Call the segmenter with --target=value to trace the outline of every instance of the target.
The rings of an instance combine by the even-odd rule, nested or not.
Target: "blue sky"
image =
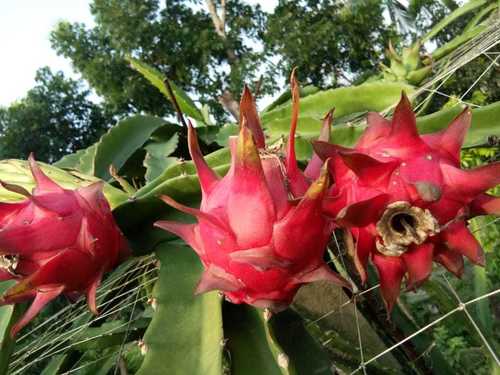
[[[2,58],[0,60],[0,105],[5,106],[22,97],[33,86],[35,73],[39,67],[47,65],[54,70],[62,70],[69,75],[73,75],[69,62],[59,56],[50,48],[49,33],[59,20],[64,20],[82,22],[92,25],[92,19],[89,9],[89,0],[0,0],[0,42]]]
[[[0,0],[0,44],[1,48],[0,71],[0,106],[7,106],[12,102],[23,97],[34,84],[35,71],[39,68],[47,65],[55,71],[60,69],[69,76],[78,77],[73,71],[69,62],[55,53],[50,47],[49,34],[58,21],[65,20],[72,22],[82,22],[88,25],[92,25],[93,21],[89,8],[90,0]],[[273,9],[276,0],[250,0],[249,3],[260,3],[265,10],[269,11]]]

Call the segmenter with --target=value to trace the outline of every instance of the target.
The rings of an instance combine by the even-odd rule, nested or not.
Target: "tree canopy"
[[[384,50],[391,39],[394,41],[400,39],[393,27],[384,22],[383,9],[383,2],[379,0],[356,2],[347,5],[337,1],[306,0],[308,1],[280,1],[273,14],[269,15],[265,37],[265,43],[269,53],[275,54],[278,58],[278,71],[283,76],[288,76],[293,67],[297,67],[301,80],[319,87],[332,87],[348,83],[358,77],[376,73],[378,62],[384,58]]]
[[[35,137],[29,148],[48,160],[88,144],[88,141],[104,131],[111,121],[105,112],[120,118],[132,113],[145,113],[162,116],[172,115],[175,111],[167,99],[127,63],[127,57],[135,58],[157,69],[198,102],[199,106],[207,105],[219,125],[238,117],[238,103],[244,84],[248,84],[257,97],[277,92],[284,87],[292,68],[297,67],[299,79],[304,83],[324,89],[359,83],[380,73],[380,63],[390,64],[385,51],[391,42],[399,54],[404,45],[409,45],[456,7],[455,1],[415,0],[405,7],[396,2],[385,0],[360,0],[349,2],[329,0],[305,0],[279,1],[273,13],[266,13],[257,5],[250,5],[243,0],[224,1],[220,0],[92,0],[90,9],[95,21],[93,26],[61,21],[50,34],[51,43],[56,52],[70,60],[74,69],[103,100],[99,105],[90,102],[88,92],[74,81],[65,79],[61,73],[53,74],[45,69],[40,71],[35,87],[28,93],[26,98],[0,113],[3,129],[2,146],[5,156],[21,156],[27,153],[26,142],[19,142],[20,129],[44,129],[41,137],[28,134],[24,138]],[[469,66],[459,71],[445,84],[449,95],[462,93],[473,83],[478,69],[485,69],[490,62],[485,56],[473,67]],[[432,38],[438,48],[460,33],[474,15],[470,14],[444,29]],[[484,96],[497,95],[497,81],[491,77],[468,94],[467,100],[484,100]],[[445,104],[448,98],[443,97],[428,108],[434,111]],[[51,142],[41,141],[49,133]],[[421,56],[428,52],[421,48]]]
[[[90,7],[96,21],[95,27],[89,28],[82,24],[61,22],[51,34],[52,45],[58,53],[70,59],[74,66],[98,93],[118,112],[145,111],[154,114],[163,115],[172,111],[163,97],[133,70],[128,67],[125,57],[129,55],[154,66],[186,91],[196,92],[202,102],[212,104],[217,103],[217,97],[239,92],[244,82],[251,82],[257,78],[262,53],[255,48],[257,38],[264,31],[265,16],[258,6],[250,6],[241,1],[231,1],[227,3],[223,13],[217,14],[216,4],[209,2],[214,8],[212,16],[195,2],[174,0],[168,1],[166,5],[155,0],[95,0]]]
[[[0,154],[1,158],[26,158],[30,152],[34,151],[38,160],[53,162],[64,155],[85,147],[95,142],[98,138],[111,124],[112,119],[101,106],[90,100],[90,90],[82,86],[81,82],[65,77],[62,72],[52,72],[47,66],[37,71],[34,87],[28,91],[27,95],[7,108],[0,108]]]
[[[277,82],[288,76],[293,66],[299,67],[301,80],[322,87],[331,87],[339,84],[339,77],[354,77],[374,71],[389,40],[397,37],[392,27],[386,24],[382,15],[383,1],[370,0],[351,7],[335,1],[281,1],[272,15],[264,13],[259,6],[251,6],[240,0],[225,2],[224,7],[218,2],[168,1],[167,5],[153,0],[95,0],[90,7],[97,24],[92,28],[76,23],[61,22],[51,34],[52,44],[58,53],[70,59],[74,66],[100,95],[118,111],[142,111],[163,115],[171,110],[165,100],[134,71],[128,67],[124,57],[129,55],[155,67],[187,91],[196,93],[201,103],[217,108],[216,117],[221,120],[223,112],[217,102],[221,102],[226,109],[231,111],[245,83],[256,86],[261,95],[277,90]]]

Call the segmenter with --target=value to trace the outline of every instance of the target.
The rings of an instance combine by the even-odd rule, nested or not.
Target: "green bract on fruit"
[[[205,269],[196,291],[200,293],[216,289],[222,291],[229,300],[235,303],[245,303],[278,311],[286,307],[302,284],[321,279],[330,280],[344,286],[349,287],[347,283],[330,269],[322,259],[331,233],[331,225],[321,213],[321,206],[329,185],[328,171],[315,159],[304,173],[298,168],[294,148],[294,140],[299,108],[298,84],[292,74],[293,112],[289,141],[284,158],[279,151],[265,149],[265,140],[252,95],[245,87],[240,106],[240,136],[229,139],[232,156],[231,168],[226,176],[221,178],[210,169],[201,155],[194,128],[189,127],[189,143],[190,153],[197,169],[203,195],[200,209],[186,207],[164,196],[163,200],[168,204],[197,218],[197,224],[184,224],[176,222],[160,221],[156,225],[182,237],[198,254]]]
[[[25,200],[12,203],[0,203],[0,280],[17,280],[17,284],[7,290],[0,299],[0,304],[9,304],[34,299],[26,314],[12,327],[11,334],[14,335],[22,328],[49,302],[62,293],[72,298],[85,292],[90,310],[97,314],[95,294],[103,273],[113,268],[120,259],[129,255],[125,240],[115,222],[111,213],[110,208],[102,192],[103,183],[99,182],[74,190],[66,190],[47,177],[30,155],[30,166],[36,185],[31,194],[22,187],[2,181],[2,185],[7,189],[26,196]]]
[[[355,147],[351,149],[319,141],[314,146],[316,153],[325,159],[332,158],[331,169],[335,182],[324,205],[324,212],[335,219],[338,225],[348,227],[355,241],[353,258],[362,280],[366,281],[366,268],[369,257],[378,270],[383,297],[390,311],[400,292],[400,285],[406,274],[408,287],[414,288],[427,279],[431,272],[433,259],[459,277],[463,270],[463,255],[481,266],[484,262],[483,253],[479,244],[466,226],[466,220],[473,216],[500,213],[500,199],[487,195],[485,191],[500,183],[500,162],[470,170],[460,169],[460,149],[471,121],[471,110],[465,109],[444,131],[420,136],[417,131],[415,116],[404,93],[390,122],[374,112],[368,115],[368,126]]]

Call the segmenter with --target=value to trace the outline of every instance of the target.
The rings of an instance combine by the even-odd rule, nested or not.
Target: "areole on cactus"
[[[186,224],[168,221],[158,221],[156,225],[183,238],[199,256],[205,269],[195,292],[200,293],[212,290],[221,290],[229,300],[235,303],[245,303],[277,311],[287,307],[302,284],[321,279],[329,280],[346,287],[350,285],[326,265],[323,256],[331,234],[332,227],[320,210],[329,185],[329,177],[326,165],[322,168],[318,158],[314,158],[304,173],[299,169],[295,155],[294,140],[298,117],[299,105],[298,84],[292,72],[291,83],[292,89],[293,111],[290,135],[284,156],[280,150],[266,149],[264,136],[253,98],[248,88],[244,89],[240,106],[240,136],[229,139],[232,158],[231,168],[225,177],[221,178],[210,169],[204,160],[199,148],[194,128],[189,126],[188,134],[189,150],[198,173],[202,191],[201,209],[186,207],[165,196],[161,198],[172,207],[196,217],[198,224]],[[328,127],[331,116],[327,116],[324,127]]]
[[[434,134],[418,135],[416,120],[409,101],[404,93],[390,122],[374,112],[368,115],[368,126],[354,148],[347,148],[321,141],[315,142],[314,151],[324,159],[331,158],[330,169],[335,181],[324,203],[324,213],[335,219],[338,225],[348,228],[354,240],[354,262],[363,282],[367,279],[366,267],[370,257],[378,271],[382,294],[389,312],[398,297],[402,280],[407,274],[407,286],[412,289],[425,281],[431,273],[433,260],[441,264],[451,272],[458,276],[462,274],[464,266],[463,255],[477,265],[484,265],[484,258],[481,246],[467,227],[466,220],[477,215],[500,214],[500,198],[487,195],[486,191],[500,183],[500,162],[469,170],[460,169],[460,150],[471,121],[471,111],[467,108],[445,129]]]
[[[129,253],[126,241],[115,223],[108,204],[102,192],[103,183],[99,182],[73,190],[65,190],[44,174],[31,155],[29,159],[30,168],[36,183],[31,194],[22,187],[4,182],[0,183],[7,189],[25,196],[25,200],[12,203],[0,203],[0,280],[16,280],[17,284],[8,289],[0,299],[2,305],[22,302],[33,299],[32,304],[22,318],[12,328],[10,335],[14,335],[21,329],[49,302],[62,294],[74,298],[86,293],[89,309],[97,315],[96,300],[96,290],[104,273],[110,270]]]

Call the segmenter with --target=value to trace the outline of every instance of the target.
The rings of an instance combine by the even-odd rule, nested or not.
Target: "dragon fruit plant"
[[[321,213],[322,204],[329,185],[329,177],[326,167],[321,171],[321,162],[315,157],[303,173],[298,167],[295,152],[294,141],[299,111],[299,88],[293,72],[291,79],[293,112],[288,145],[284,156],[277,150],[265,147],[265,139],[253,98],[248,88],[244,90],[240,105],[240,129],[238,137],[233,137],[229,140],[232,157],[230,170],[222,179],[206,164],[200,151],[194,127],[189,126],[188,140],[190,153],[197,170],[202,190],[202,199],[200,209],[191,208],[180,204],[167,196],[162,197],[163,201],[175,208],[196,217],[198,224],[186,224],[168,221],[158,221],[156,225],[181,237],[191,246],[201,259],[205,270],[196,289],[196,294],[220,289],[228,300],[235,303],[244,303],[278,312],[288,307],[301,284],[323,279],[328,280],[349,288],[349,284],[329,268],[322,259],[331,234],[332,226]],[[331,116],[327,116],[324,127],[328,127]]]
[[[460,149],[472,120],[465,146],[486,145],[467,154],[479,164],[496,152],[487,142],[498,134],[499,102],[464,111],[444,131],[419,136],[416,125],[423,134],[442,129],[461,110],[458,106],[415,118],[407,98],[403,95],[391,122],[374,113],[368,114],[368,127],[354,126],[361,113],[385,111],[397,103],[403,90],[414,96],[425,92],[414,85],[446,65],[428,66],[415,43],[399,56],[392,52],[391,66],[372,80],[356,86],[299,92],[298,83],[292,73],[291,88],[258,115],[253,96],[246,87],[241,98],[238,124],[213,125],[209,107],[201,108],[157,69],[130,57],[129,64],[162,93],[176,109],[197,123],[179,126],[157,116],[135,115],[119,121],[91,147],[66,156],[42,172],[32,157],[29,162],[37,187],[29,194],[33,181],[23,161],[0,160],[1,190],[0,217],[0,280],[8,280],[0,288],[6,290],[0,304],[32,301],[31,306],[0,307],[0,374],[85,372],[94,373],[167,374],[258,374],[405,373],[458,373],[464,359],[484,357],[485,370],[490,353],[483,340],[494,340],[494,325],[487,297],[464,300],[464,310],[455,308],[454,280],[448,285],[433,277],[416,297],[409,293],[394,307],[404,280],[407,288],[418,288],[429,276],[436,261],[458,276],[464,273],[464,256],[477,265],[485,262],[481,247],[466,225],[475,215],[500,214],[500,199],[485,192],[500,182],[500,163],[468,170],[460,169]],[[98,291],[101,315],[93,319],[78,307],[59,311],[22,338],[8,337],[24,327],[44,306],[61,294],[73,299],[86,294],[89,308],[96,313],[96,289],[104,273],[112,270],[127,254],[126,235],[135,257],[115,270]],[[330,268],[326,251],[334,229],[346,233],[344,246],[339,246],[337,269],[370,284],[355,296],[327,282],[310,283],[321,279],[349,288],[350,284]],[[475,297],[493,295],[485,285],[499,258],[492,253],[486,272],[476,266],[472,283],[460,282],[460,287],[473,288]],[[449,353],[449,335],[458,326],[470,350],[465,358]],[[370,261],[378,272],[383,299],[392,318],[389,322],[367,269]],[[465,308],[474,304],[478,312],[478,325],[472,325]],[[498,239],[493,229],[480,239],[486,247]],[[480,20],[488,15],[482,10],[470,25],[494,29]],[[178,223],[179,212],[193,216],[193,221]],[[445,331],[431,330],[433,321],[444,325]],[[338,120],[330,135],[333,106]],[[433,61],[446,56],[446,51],[432,54]],[[312,156],[305,152],[318,136]],[[188,147],[178,147],[178,141],[187,138]],[[201,154],[204,149],[218,149],[208,155]],[[80,187],[97,179],[103,182]],[[448,23],[442,22],[428,36]],[[469,5],[478,9],[484,1]],[[494,3],[485,9],[493,14]],[[352,257],[343,257],[344,247]],[[427,100],[435,107],[432,95]]]
[[[2,305],[34,300],[24,315],[11,329],[12,336],[29,323],[48,302],[63,294],[74,300],[81,294],[86,294],[89,308],[96,315],[96,290],[104,273],[112,269],[122,259],[128,255],[128,249],[124,237],[115,223],[108,204],[102,192],[103,183],[99,182],[73,190],[64,189],[46,176],[31,155],[28,161],[36,184],[32,194],[19,185],[2,182],[3,188],[25,196],[25,200],[12,203],[0,203],[0,280],[17,280],[16,284],[6,291],[0,299]]]
[[[460,277],[464,268],[463,255],[475,264],[484,265],[484,256],[480,244],[467,228],[466,219],[479,215],[500,214],[500,198],[487,195],[486,191],[500,183],[500,162],[469,170],[460,169],[460,150],[471,121],[471,111],[467,108],[444,130],[432,134],[418,135],[416,120],[409,101],[404,93],[390,122],[376,113],[368,114],[368,126],[354,148],[348,148],[321,141],[315,142],[314,151],[324,159],[331,159],[330,169],[335,181],[324,204],[324,213],[335,220],[338,225],[348,228],[354,240],[353,259],[362,281],[366,283],[368,259],[372,261],[378,271],[382,294],[389,312],[400,294],[400,286],[405,275],[407,288],[415,288],[430,276],[433,260],[441,264],[452,273]]]

